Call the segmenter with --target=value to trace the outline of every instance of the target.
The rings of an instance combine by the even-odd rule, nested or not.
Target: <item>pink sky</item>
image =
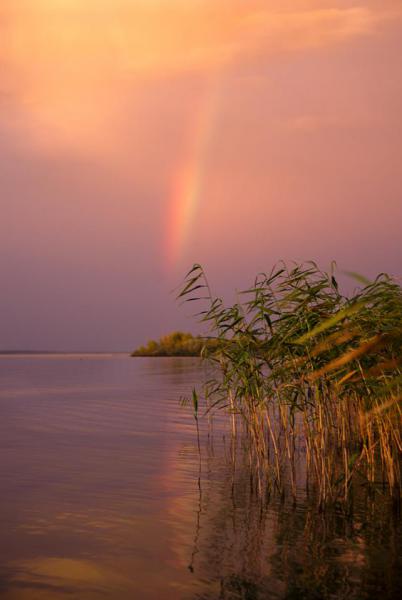
[[[170,292],[193,262],[203,262],[216,292],[225,294],[250,282],[257,271],[269,269],[277,259],[315,259],[325,269],[333,258],[343,268],[373,275],[383,270],[402,276],[400,243],[402,216],[402,6],[400,0],[365,1],[247,0],[2,0],[0,7],[0,122],[1,244],[0,349],[128,349],[145,340],[177,328],[193,328],[187,311],[177,307]]]

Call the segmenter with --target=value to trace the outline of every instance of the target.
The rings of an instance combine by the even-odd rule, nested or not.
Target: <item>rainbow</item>
[[[217,116],[220,96],[216,87],[214,86],[200,104],[197,110],[190,133],[188,146],[185,158],[174,172],[173,181],[168,206],[167,232],[165,254],[167,267],[169,271],[175,268],[185,253],[201,200],[208,159],[209,150]]]

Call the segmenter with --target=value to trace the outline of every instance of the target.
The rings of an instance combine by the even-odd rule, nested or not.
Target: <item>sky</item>
[[[196,330],[191,309],[178,306],[172,291],[195,261],[204,265],[214,292],[230,300],[235,290],[251,283],[257,272],[270,270],[276,260],[316,260],[324,270],[336,259],[340,269],[357,271],[371,277],[382,271],[402,277],[401,229],[402,215],[402,2],[392,0],[1,0],[0,9],[0,350],[125,350],[175,329]]]

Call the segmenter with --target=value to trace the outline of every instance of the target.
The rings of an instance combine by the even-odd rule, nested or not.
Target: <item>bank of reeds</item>
[[[252,287],[241,293],[242,301],[226,308],[221,298],[214,298],[202,267],[196,264],[187,275],[179,296],[183,300],[197,300],[206,304],[198,314],[201,320],[210,326],[211,336],[217,343],[214,352],[205,351],[203,356],[220,368],[217,377],[208,381],[205,387],[207,410],[225,409],[232,422],[233,434],[240,427],[246,429],[250,455],[258,473],[259,485],[273,485],[283,492],[288,487],[296,497],[301,465],[305,473],[305,486],[316,493],[320,503],[348,497],[353,485],[360,484],[392,494],[397,502],[401,497],[401,467],[402,445],[401,429],[402,367],[402,293],[400,285],[388,275],[381,274],[372,282],[360,279],[360,287],[349,297],[341,294],[334,274],[320,271],[314,263],[292,265],[279,264],[268,274],[259,274]]]

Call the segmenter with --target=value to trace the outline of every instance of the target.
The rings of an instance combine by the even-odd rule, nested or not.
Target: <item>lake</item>
[[[219,417],[211,430],[206,419],[202,420],[200,436],[201,462],[192,407],[182,407],[179,400],[204,381],[204,368],[197,359],[179,358],[132,359],[123,354],[105,355],[33,355],[0,357],[0,467],[1,491],[0,596],[7,600],[115,600],[136,599],[215,600],[398,598],[402,589],[402,535],[400,518],[383,499],[358,496],[347,514],[341,507],[319,513],[302,494],[298,502],[276,497],[260,499],[254,492],[246,462],[238,463],[234,472],[230,448],[230,432]]]

